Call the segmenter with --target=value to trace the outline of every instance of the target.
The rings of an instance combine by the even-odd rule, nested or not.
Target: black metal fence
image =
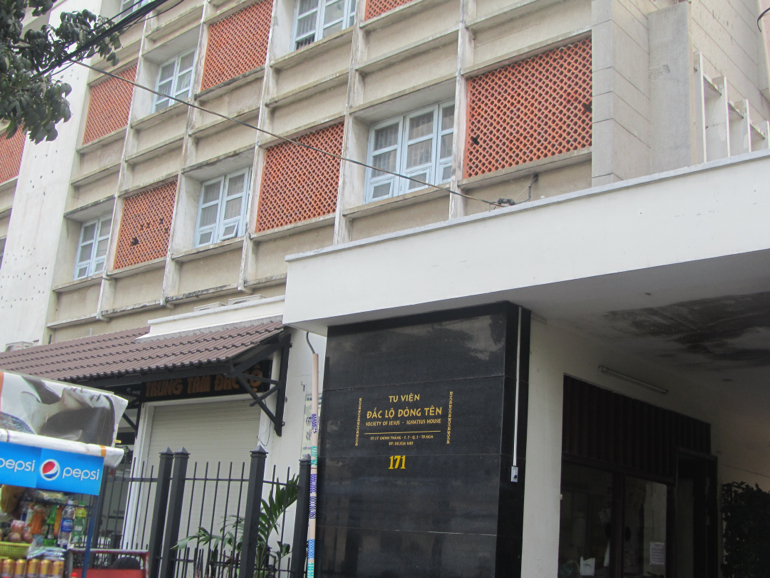
[[[99,499],[88,504],[95,517],[94,547],[148,551],[148,578],[300,578],[305,575],[309,492],[309,460],[299,461],[299,474],[277,472],[275,468],[266,480],[265,473],[266,453],[262,450],[253,450],[248,463],[195,463],[190,466],[190,454],[184,450],[174,453],[168,450],[161,453],[157,467],[142,463],[124,464],[104,476]],[[89,567],[104,567],[116,561],[116,555],[95,557]]]

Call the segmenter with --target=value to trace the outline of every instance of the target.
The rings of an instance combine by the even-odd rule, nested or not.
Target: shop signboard
[[[104,460],[102,457],[78,454],[5,442],[0,444],[0,484],[93,495],[99,495]]]
[[[244,394],[245,392],[236,378],[220,375],[204,375],[183,377],[145,382],[130,392],[144,402],[164,401],[213,397]],[[256,377],[270,376],[271,366],[269,360],[259,364],[246,373]],[[249,386],[256,392],[266,392],[269,388],[269,384],[258,380],[248,380]]]

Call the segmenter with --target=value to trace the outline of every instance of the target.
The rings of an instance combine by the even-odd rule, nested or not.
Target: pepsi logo
[[[59,463],[53,459],[49,459],[44,461],[41,467],[40,473],[41,477],[47,481],[52,481],[58,478],[61,470]]]

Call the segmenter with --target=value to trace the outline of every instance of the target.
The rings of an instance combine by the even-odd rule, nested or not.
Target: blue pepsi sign
[[[7,443],[0,443],[0,483],[34,488],[95,495],[99,495],[104,458]]]

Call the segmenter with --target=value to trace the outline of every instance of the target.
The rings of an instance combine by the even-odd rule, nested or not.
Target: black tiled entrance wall
[[[519,576],[520,568],[526,429],[527,367],[529,347],[529,315],[522,310],[522,350],[526,352],[520,364],[519,483],[510,483],[514,425],[519,309],[508,304],[329,329],[321,422],[316,571],[321,577],[467,577]],[[405,421],[397,412],[421,407],[421,418],[440,407],[440,422]],[[382,420],[366,416],[387,414],[389,408],[395,411],[393,418]],[[405,460],[392,470],[395,455]],[[451,397],[451,426],[447,423]]]

